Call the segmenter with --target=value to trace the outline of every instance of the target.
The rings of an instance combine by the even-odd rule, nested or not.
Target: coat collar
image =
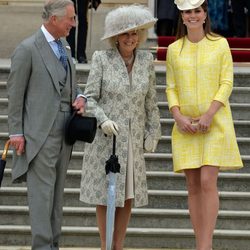
[[[113,48],[113,49],[108,50],[108,53],[110,53],[110,56],[113,57],[114,60],[117,60],[117,64],[118,63],[124,66],[124,69],[127,73],[127,69],[124,61],[118,49],[117,48]],[[139,63],[138,58],[139,51],[137,50],[134,51],[135,56],[134,63],[132,71],[133,72],[135,68],[137,68]]]

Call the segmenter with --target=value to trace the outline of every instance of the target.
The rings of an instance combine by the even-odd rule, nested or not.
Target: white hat
[[[180,10],[186,10],[193,9],[197,8],[201,6],[205,0],[175,0],[174,3],[178,6],[176,7]]]
[[[151,13],[145,6],[139,5],[131,5],[127,6],[123,6],[119,7],[114,10],[110,11],[107,15],[105,21],[105,33],[101,40],[104,40],[112,37],[132,30],[147,29],[153,26],[157,20],[157,19],[153,17]]]

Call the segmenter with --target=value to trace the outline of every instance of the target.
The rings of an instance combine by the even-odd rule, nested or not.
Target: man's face
[[[75,13],[74,6],[72,5],[68,5],[66,8],[66,12],[65,16],[57,17],[55,17],[54,22],[55,31],[57,38],[61,37],[65,37],[68,36],[71,28],[76,26],[75,17]]]

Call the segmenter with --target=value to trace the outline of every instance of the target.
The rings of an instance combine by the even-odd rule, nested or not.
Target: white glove
[[[117,136],[119,131],[118,126],[114,121],[108,120],[106,121],[101,124],[101,128],[104,133],[105,134],[109,136],[112,136],[114,134],[116,136]]]
[[[153,152],[151,153],[155,152],[158,142],[158,141],[153,139],[153,137],[149,135],[150,136],[147,136],[144,142],[144,149],[148,152]]]

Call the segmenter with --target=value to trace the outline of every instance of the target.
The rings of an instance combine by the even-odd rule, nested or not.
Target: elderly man
[[[32,250],[57,250],[61,227],[64,183],[71,154],[72,146],[66,144],[64,138],[64,123],[69,116],[72,108],[78,110],[78,113],[83,113],[85,106],[85,98],[75,83],[75,73],[71,55],[70,48],[62,38],[68,35],[71,28],[75,26],[75,12],[73,3],[69,0],[49,0],[45,2],[42,16],[43,23],[40,29],[33,35],[22,42],[14,51],[11,63],[11,70],[7,84],[9,101],[9,131],[11,144],[14,149],[12,178],[14,182],[27,181],[28,199],[31,222],[32,238]]]

